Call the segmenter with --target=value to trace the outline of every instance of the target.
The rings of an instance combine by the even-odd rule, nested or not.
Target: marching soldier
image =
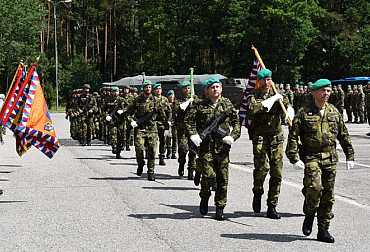
[[[352,110],[354,118],[354,123],[358,123],[359,119],[358,121],[358,103],[356,99],[357,99],[358,94],[358,90],[357,85],[353,85],[353,95],[351,100]]]
[[[352,118],[353,120],[352,113],[352,105],[353,93],[351,85],[347,85],[347,91],[345,95],[344,105],[346,110],[347,118],[348,119],[346,123],[352,123]]]
[[[341,115],[343,116],[344,104],[345,94],[343,90],[342,89],[342,85],[340,84],[338,84],[337,91],[338,91],[337,96],[337,108]]]
[[[229,99],[222,97],[222,85],[220,81],[214,77],[205,82],[204,87],[207,90],[208,98],[197,102],[192,106],[187,119],[187,126],[191,140],[198,148],[197,152],[201,163],[202,171],[201,189],[200,194],[201,199],[200,206],[200,213],[205,216],[208,211],[208,201],[211,194],[210,188],[212,184],[212,178],[209,171],[214,170],[216,174],[217,188],[215,195],[216,216],[216,220],[226,220],[222,210],[226,207],[228,179],[229,153],[231,146],[240,136],[240,125],[237,113]],[[219,133],[214,130],[208,133],[209,137],[201,138],[202,133],[207,134],[204,132],[211,123],[217,121],[219,122],[215,125],[222,134]]]
[[[161,121],[156,121],[157,125],[159,142],[159,165],[166,165],[165,161],[164,161],[166,149],[165,139],[170,133],[170,131],[168,130],[171,125],[171,119],[172,115],[171,106],[169,103],[168,99],[166,97],[162,96],[162,87],[160,83],[158,83],[153,86],[154,95],[154,99],[157,103],[157,107],[164,110],[166,115],[166,123],[162,123]],[[167,124],[169,125],[164,125]]]
[[[370,125],[370,80],[367,84],[366,102],[366,107],[368,124]],[[370,132],[365,135],[370,136]]]
[[[83,93],[80,97],[77,105],[78,109],[79,116],[81,117],[81,133],[82,141],[81,145],[84,146],[87,144],[89,146],[91,145],[91,141],[93,129],[93,119],[94,111],[98,110],[97,109],[96,99],[90,94],[89,95],[90,85],[86,84],[84,84],[83,89]]]
[[[339,112],[335,107],[327,102],[329,98],[331,90],[331,84],[329,80],[325,79],[320,79],[313,84],[312,89],[313,101],[300,109],[294,119],[292,128],[289,134],[286,152],[288,158],[295,168],[299,168],[304,169],[304,190],[305,199],[303,209],[305,215],[305,219],[302,228],[303,233],[307,236],[311,234],[315,215],[317,212],[318,228],[317,240],[333,244],[334,239],[328,231],[329,226],[332,215],[332,207],[334,203],[334,187],[336,172],[336,164],[338,160],[338,155],[336,149],[336,139],[340,143],[346,156],[347,162],[346,166],[348,170],[352,169],[354,165],[354,150],[351,143],[347,129]],[[302,154],[298,156],[298,149],[302,148]],[[300,138],[301,146],[298,143]]]
[[[272,77],[272,72],[267,69],[263,69],[257,75],[258,82],[260,86],[251,92],[248,98],[249,108],[252,114],[254,128],[253,141],[254,166],[253,179],[254,177],[253,190],[254,195],[253,202],[253,208],[254,212],[259,213],[261,209],[261,199],[264,192],[263,185],[267,174],[270,173],[269,189],[267,201],[267,217],[273,219],[279,219],[282,217],[276,211],[282,178],[283,160],[283,148],[284,136],[281,124],[281,115],[283,111],[280,105],[277,101],[281,99],[286,107],[288,112],[285,121],[288,116],[291,120],[294,116],[294,110],[290,105],[287,98],[279,94],[274,94],[271,85],[273,85]]]
[[[177,133],[176,126],[177,116],[175,113],[175,109],[177,102],[175,98],[175,94],[173,90],[169,90],[167,94],[167,97],[171,106],[172,115],[171,120],[170,135],[167,136],[166,139],[167,154],[167,158],[176,159],[177,145]]]
[[[132,116],[135,114],[136,120],[132,117],[129,117],[131,127],[135,128],[135,145],[136,159],[138,164],[137,175],[141,176],[145,164],[144,157],[144,151],[147,151],[147,172],[149,181],[154,181],[155,157],[157,145],[157,126],[155,122],[161,120],[164,124],[168,126],[165,113],[163,109],[157,107],[157,105],[151,93],[152,89],[152,84],[148,80],[143,83],[143,92],[138,96],[133,101],[126,110],[125,115]]]
[[[358,92],[356,96],[356,104],[358,112],[358,116],[359,120],[358,123],[362,124],[365,123],[365,117],[364,113],[365,109],[365,94],[363,91],[361,83],[359,86],[358,84]]]
[[[126,151],[130,151],[130,142],[131,136],[133,133],[132,127],[130,127],[130,124],[128,120],[125,120],[124,125],[124,141],[126,149]],[[133,102],[134,98],[134,97],[130,92],[130,86],[126,84],[126,85],[123,86],[123,92],[122,96],[124,104],[124,108],[126,108]]]

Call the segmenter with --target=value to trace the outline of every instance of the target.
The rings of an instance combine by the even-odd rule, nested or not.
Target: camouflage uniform
[[[132,127],[130,127],[130,122],[127,120],[125,120],[124,125],[124,141],[126,148],[126,150],[130,150],[130,140],[133,133]],[[124,104],[125,109],[126,108],[133,102],[134,98],[132,94],[127,94],[123,93],[122,96]]]
[[[162,121],[156,121],[157,125],[159,142],[159,158],[163,160],[165,156],[166,148],[165,138],[164,133],[166,129],[169,129],[168,122],[171,121],[172,115],[172,111],[171,106],[168,100],[165,96],[155,97],[154,95],[154,98],[157,104],[157,107],[162,109],[165,111],[166,117],[166,122],[162,124]]]
[[[177,131],[176,126],[177,120],[177,116],[175,113],[175,108],[177,103],[176,99],[171,105],[171,125],[170,130],[171,128],[170,136],[169,134],[166,138],[167,157],[168,159],[171,153],[171,158],[176,158],[175,156],[177,152]]]
[[[359,117],[358,109],[359,111],[357,99],[358,94],[358,90],[356,89],[353,90],[353,95],[351,100],[352,110],[354,118],[354,122],[357,123],[358,121],[358,115]]]
[[[92,110],[93,112],[97,110],[97,106],[96,101],[92,94],[82,94],[79,99],[77,103],[77,107],[80,114],[81,119],[81,123],[80,134],[82,138],[82,142],[83,146],[86,142],[89,146],[92,136],[92,131],[94,126],[93,123],[93,116],[94,114],[89,112],[89,110]]]
[[[344,104],[345,95],[344,91],[340,88],[338,88],[337,93],[338,91],[337,97],[337,101],[336,106],[341,115],[343,116]]]
[[[111,139],[112,152],[119,158],[120,153],[124,143],[124,118],[122,112],[120,115],[117,111],[122,110],[123,113],[124,107],[124,103],[123,98],[118,96],[117,98],[112,98],[106,105],[105,111],[107,116],[109,115],[112,119],[108,122],[107,123],[109,128]]]
[[[203,199],[208,199],[211,195],[210,188],[212,184],[212,180],[216,174],[217,186],[214,202],[216,207],[224,208],[226,204],[227,198],[228,175],[229,157],[229,153],[231,146],[222,141],[223,137],[217,133],[212,132],[211,135],[212,141],[207,138],[203,140],[197,152],[199,157],[199,162],[201,162],[202,172],[201,188],[199,196]],[[224,130],[235,140],[240,137],[240,125],[237,113],[229,99],[222,97],[217,103],[212,103],[208,98],[196,103],[190,110],[186,125],[190,135],[194,135],[207,127],[210,120],[219,116],[223,111],[230,110],[232,111],[220,126]],[[230,129],[232,126],[232,132]]]
[[[332,217],[332,207],[334,203],[334,187],[336,172],[336,164],[338,160],[338,155],[336,149],[336,140],[338,139],[348,160],[354,160],[354,150],[351,143],[347,129],[339,112],[333,105],[326,103],[324,114],[321,115],[320,110],[313,101],[297,112],[293,121],[293,125],[288,138],[286,154],[291,163],[294,164],[300,160],[298,153],[298,148],[303,148],[303,161],[305,165],[304,179],[303,181],[304,187],[303,191],[305,195],[304,209],[303,210],[306,216],[314,216],[317,211],[318,225],[319,229],[328,229],[330,221]],[[301,142],[303,147],[298,147],[298,138]]]
[[[344,103],[348,120],[347,122],[351,122],[353,121],[352,112],[353,111],[352,106],[353,92],[352,90],[348,90],[346,94],[345,93],[345,98]]]
[[[360,123],[364,123],[365,121],[365,117],[364,113],[365,107],[365,94],[362,89],[363,88],[359,88],[356,97],[356,103],[357,111],[359,122]]]
[[[370,89],[368,89],[366,93],[366,109],[367,119],[370,126]]]
[[[254,89],[249,96],[249,108],[252,114],[253,118],[254,133],[253,137],[254,171],[253,175],[254,179],[253,193],[256,195],[262,195],[264,192],[263,186],[266,175],[270,172],[269,190],[268,194],[267,205],[269,207],[276,207],[278,203],[278,198],[280,193],[280,189],[282,177],[283,161],[283,147],[284,137],[281,125],[281,115],[283,112],[280,106],[279,102],[275,102],[270,111],[268,113],[261,103],[263,101],[274,95],[271,89],[269,93],[265,94],[259,89]],[[286,107],[290,105],[287,98],[285,96],[283,102]]]
[[[125,115],[130,116],[134,114],[138,120],[154,110],[158,110],[158,113],[154,114],[151,118],[144,123],[135,128],[135,140],[134,138],[135,146],[137,165],[142,168],[145,164],[144,157],[144,151],[147,151],[147,157],[148,161],[147,166],[148,169],[147,174],[154,174],[155,162],[155,157],[157,145],[157,126],[155,122],[160,120],[164,123],[167,122],[165,112],[163,109],[157,108],[156,103],[153,96],[146,97],[141,94],[136,97],[126,110]],[[132,117],[127,118],[131,123],[135,119]]]

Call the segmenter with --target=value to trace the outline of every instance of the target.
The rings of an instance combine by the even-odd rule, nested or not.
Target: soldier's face
[[[84,88],[83,90],[85,94],[88,94],[89,93],[89,89],[88,88]]]
[[[190,86],[187,86],[182,88],[182,93],[184,97],[189,97],[190,96],[191,88]]]
[[[135,97],[139,94],[135,91],[134,90],[131,94]]]
[[[119,91],[115,91],[113,92],[112,93],[113,98],[114,97],[118,97],[119,95]]]
[[[145,96],[149,96],[150,95],[152,90],[152,86],[151,85],[147,85],[143,88],[143,92]]]
[[[123,90],[125,94],[128,94],[129,93],[129,89],[128,88],[124,88]]]
[[[329,87],[325,87],[315,90],[312,91],[312,95],[315,101],[321,102],[327,102],[329,98],[332,91],[333,90]]]
[[[259,79],[259,83],[261,91],[264,93],[269,93],[271,86],[272,85],[274,85],[271,77],[269,77],[265,78]]]
[[[219,98],[221,96],[222,92],[222,85],[219,83],[215,83],[210,86],[209,86],[207,90],[208,90],[208,96],[211,100],[215,98]]]
[[[162,88],[159,86],[155,88],[154,91],[155,96],[160,96],[162,93]]]
[[[171,102],[173,102],[175,98],[175,94],[171,93],[173,94],[171,94],[168,96],[168,100]]]

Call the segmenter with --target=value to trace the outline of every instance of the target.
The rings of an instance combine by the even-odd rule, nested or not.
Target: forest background
[[[72,0],[71,4],[56,0],[53,4],[46,0],[0,0],[0,92],[5,93],[9,86],[19,62],[23,60],[29,65],[41,54],[41,58],[37,67],[49,107],[54,106],[56,98],[55,79],[54,4],[56,4],[57,21],[58,71],[59,96],[60,103],[65,103],[72,89],[80,88],[84,83],[89,83],[94,91],[98,90],[103,82],[114,81],[124,77],[137,75],[144,71],[148,75],[189,74],[189,67],[195,67],[195,74],[219,73],[228,77],[245,78],[249,76],[254,58],[251,44],[257,47],[267,67],[273,71],[273,79],[278,83],[290,83],[314,81],[320,78],[335,79],[354,76],[370,76],[370,2],[366,0],[249,0],[136,0]]]

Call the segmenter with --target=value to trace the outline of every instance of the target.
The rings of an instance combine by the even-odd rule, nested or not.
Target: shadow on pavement
[[[245,211],[237,211],[239,212],[234,212],[234,214],[239,215],[245,217],[250,217],[257,218],[255,217],[267,218],[266,216],[266,212],[264,211],[259,212],[261,213],[256,213],[252,211],[249,212]],[[300,217],[304,217],[304,214],[286,213],[282,212],[278,212],[281,216],[283,218]]]
[[[90,178],[88,179],[97,180],[105,180],[120,181],[135,180],[137,180],[141,178],[142,177],[137,176],[135,177],[111,177],[95,178]]]
[[[161,205],[170,207],[183,210],[188,212],[175,213],[161,214],[152,213],[154,214],[133,214],[127,215],[130,217],[141,219],[187,219],[198,218],[202,218],[202,217],[199,212],[199,206],[195,206],[191,205],[192,206],[186,205],[169,205],[161,204]]]
[[[21,165],[7,164],[6,164],[0,164],[0,167],[24,167]]]
[[[13,171],[0,171],[0,173],[4,174],[8,174],[12,172]]]
[[[0,179],[0,181],[10,181],[7,179]]]
[[[253,240],[261,240],[275,242],[293,242],[299,240],[313,240],[303,236],[284,234],[261,234],[251,233],[247,233],[245,234],[221,234],[221,237],[228,238],[238,239]]]
[[[24,203],[28,201],[0,201],[0,204],[5,203],[3,204],[8,203]]]
[[[142,187],[143,189],[156,190],[168,190],[179,191],[194,190],[199,191],[199,188],[189,187]]]

